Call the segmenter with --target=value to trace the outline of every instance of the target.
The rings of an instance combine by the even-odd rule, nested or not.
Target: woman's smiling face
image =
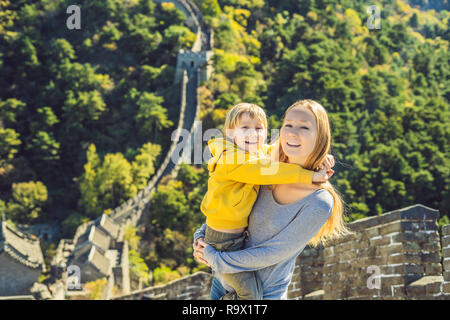
[[[283,152],[285,153],[289,160],[288,162],[303,165],[305,164],[307,159],[314,149],[317,137],[317,124],[313,113],[307,108],[303,106],[298,106],[289,110],[283,123],[283,125],[280,131],[280,141]]]

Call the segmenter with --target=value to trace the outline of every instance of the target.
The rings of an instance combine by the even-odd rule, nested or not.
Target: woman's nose
[[[299,134],[297,130],[291,129],[289,131],[288,129],[287,135],[290,137],[299,137]]]

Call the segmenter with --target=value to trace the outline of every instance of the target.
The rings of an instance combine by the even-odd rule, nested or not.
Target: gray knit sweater
[[[288,286],[293,274],[296,258],[303,250],[310,239],[314,237],[331,215],[333,206],[333,197],[329,192],[323,189],[316,190],[311,194],[297,201],[287,205],[281,205],[276,202],[270,189],[262,186],[249,218],[249,240],[243,250],[231,252],[218,252],[211,246],[207,246],[204,251],[204,258],[212,267],[216,277],[220,280],[226,289],[232,290],[220,277],[220,273],[233,273],[245,271],[256,271],[263,284],[264,299],[287,299]],[[205,235],[205,224],[194,233],[194,240]]]

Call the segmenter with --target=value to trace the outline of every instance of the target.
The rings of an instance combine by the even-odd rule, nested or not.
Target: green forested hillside
[[[284,111],[296,100],[304,98],[316,99],[328,110],[332,127],[332,150],[337,162],[332,182],[341,193],[347,206],[347,221],[420,203],[440,210],[443,223],[449,223],[450,147],[450,76],[449,29],[450,6],[448,1],[392,0],[366,2],[355,0],[221,0],[196,0],[205,21],[214,31],[214,74],[199,89],[203,129],[222,126],[227,110],[236,103],[243,101],[258,103],[268,112],[270,128],[279,128]],[[196,37],[183,25],[184,15],[170,4],[156,5],[150,0],[87,0],[76,3],[82,8],[81,30],[67,30],[65,9],[71,1],[32,1],[0,0],[0,209],[14,222],[44,221],[57,218],[68,235],[85,218],[89,219],[133,196],[154,172],[166,150],[171,132],[178,120],[178,88],[172,86],[177,49],[191,47]],[[199,206],[206,189],[207,175],[205,168],[182,166],[176,179],[165,181],[152,200],[152,216],[145,217],[148,228],[141,236],[140,255],[154,273],[155,281],[163,281],[190,271],[197,266],[191,255],[192,232],[204,221]],[[368,30],[368,5],[378,5],[381,14],[380,29]]]
[[[159,156],[165,153],[170,137],[170,133],[179,117],[178,87],[172,86],[178,48],[190,48],[196,37],[184,24],[185,15],[171,4],[157,5],[150,1],[78,1],[77,5],[81,8],[81,30],[69,30],[66,26],[67,14],[66,9],[73,1],[0,1],[0,191],[0,206],[12,221],[26,223],[56,219],[62,224],[64,235],[69,236],[83,218],[93,219],[107,209],[112,209],[136,194],[144,186],[158,164]]]

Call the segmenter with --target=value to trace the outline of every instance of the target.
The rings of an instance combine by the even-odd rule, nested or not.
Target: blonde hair
[[[267,133],[268,127],[267,119],[265,111],[262,108],[255,104],[249,103],[239,103],[232,108],[227,114],[224,126],[224,131],[228,129],[234,129],[243,114],[247,112],[252,119],[256,119],[263,124]]]
[[[303,166],[306,169],[318,171],[322,162],[330,150],[331,142],[331,133],[329,121],[327,113],[323,106],[315,101],[307,99],[297,101],[287,109],[284,115],[283,124],[289,111],[296,107],[305,107],[313,113],[316,121],[317,131],[317,137],[314,149],[311,153]],[[345,226],[343,217],[344,213],[344,202],[338,192],[329,181],[318,184],[320,189],[324,189],[331,193],[334,201],[332,212],[330,217],[318,232],[307,244],[317,247],[319,243],[326,244],[330,241],[354,233]],[[280,162],[288,162],[288,157],[283,151],[280,140],[278,138],[278,153]]]

